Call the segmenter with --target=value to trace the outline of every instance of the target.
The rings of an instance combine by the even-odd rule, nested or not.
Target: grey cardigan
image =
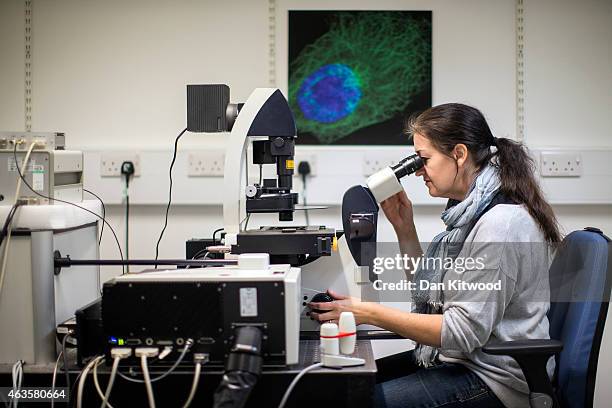
[[[481,347],[489,343],[512,340],[549,338],[549,324],[546,314],[549,308],[548,270],[552,259],[552,252],[537,224],[523,205],[499,204],[483,215],[469,234],[458,257],[481,258],[478,267],[458,273],[455,269],[447,271],[444,280],[445,284],[440,356],[441,361],[463,364],[480,377],[503,403],[507,407],[529,407],[528,388],[522,370],[511,357],[489,355],[481,351]],[[451,287],[452,280],[460,280],[467,283],[484,282],[498,282],[496,290],[479,290]],[[554,359],[550,359],[547,367],[550,376],[554,370]]]

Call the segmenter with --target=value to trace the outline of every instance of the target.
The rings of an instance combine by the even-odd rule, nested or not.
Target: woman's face
[[[416,176],[422,176],[425,183],[429,190],[429,194],[434,197],[442,197],[463,200],[467,191],[469,184],[465,185],[463,178],[459,176],[464,173],[465,155],[468,152],[457,151],[457,146],[451,154],[459,158],[450,157],[436,149],[427,138],[415,132],[413,139],[415,150],[423,160],[424,166],[415,173]]]

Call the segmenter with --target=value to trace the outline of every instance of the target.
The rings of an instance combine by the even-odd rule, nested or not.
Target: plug
[[[114,358],[124,359],[129,357],[132,355],[132,351],[130,348],[116,347],[111,349],[111,356]]]
[[[124,161],[121,166],[121,172],[122,176],[125,176],[126,184],[126,186],[129,185],[129,181],[135,172],[135,167],[133,162],[131,161]]]
[[[308,161],[300,161],[298,165],[298,174],[300,174],[301,175],[303,179],[307,176],[311,174],[311,169],[310,165]]]
[[[198,363],[205,364],[208,362],[209,362],[209,354],[207,353],[194,353],[193,357],[194,363]]]
[[[158,348],[154,347],[141,347],[135,349],[135,356],[137,357],[141,357],[143,356],[149,358],[156,357],[159,353],[159,352]]]

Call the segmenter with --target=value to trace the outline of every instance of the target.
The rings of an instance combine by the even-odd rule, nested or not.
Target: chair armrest
[[[539,407],[558,407],[560,406],[555,394],[554,390],[546,369],[547,364],[550,357],[560,352],[563,348],[563,343],[557,340],[539,339],[531,339],[529,340],[509,341],[488,345],[482,348],[483,352],[493,355],[506,355],[512,357],[518,364],[522,370],[528,384],[530,392],[530,404],[532,408]]]
[[[509,341],[484,346],[482,349],[485,353],[495,355],[506,355],[510,356],[521,355],[526,355],[530,356],[535,355],[540,355],[544,354],[550,356],[557,354],[563,349],[563,344],[561,341],[549,339],[531,339],[527,340]]]

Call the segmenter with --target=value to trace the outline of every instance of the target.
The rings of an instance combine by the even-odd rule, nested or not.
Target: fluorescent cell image
[[[431,107],[431,11],[289,11],[289,101],[295,117],[298,129],[298,144],[372,144],[387,145],[408,144],[408,139],[402,132],[403,123],[407,115]]]
[[[301,111],[306,119],[324,123],[332,123],[344,118],[355,110],[361,98],[361,92],[358,79],[355,74],[348,66],[341,64],[330,64],[321,67],[303,81],[297,94],[297,102]]]

